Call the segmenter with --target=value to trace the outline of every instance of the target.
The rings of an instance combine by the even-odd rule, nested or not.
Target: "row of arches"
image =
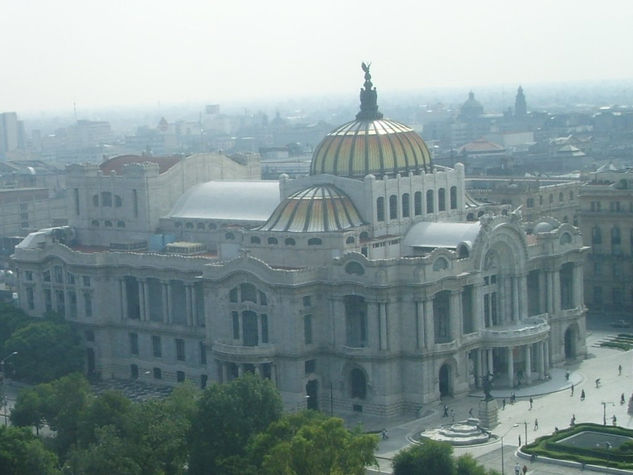
[[[406,193],[402,194],[400,199],[394,194],[389,196],[388,206],[389,216],[389,220],[393,220],[401,218],[408,218],[412,216],[421,216],[423,212],[422,192],[414,192],[413,199],[413,208],[411,205],[410,194]],[[437,189],[437,210],[435,204],[435,194],[433,189],[426,192],[426,214],[431,214],[436,211],[441,212],[447,210],[447,200],[445,187]],[[381,222],[386,220],[385,197],[378,197],[376,203],[376,221]],[[449,190],[449,201],[448,205],[451,210],[457,209],[457,186],[452,186]]]

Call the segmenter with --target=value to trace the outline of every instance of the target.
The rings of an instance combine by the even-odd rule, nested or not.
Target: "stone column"
[[[478,332],[480,330],[485,327],[484,321],[483,298],[483,283],[477,283],[472,286],[472,316],[473,328],[474,332]]]
[[[414,300],[415,321],[416,341],[415,348],[418,349],[422,348],[426,348],[424,325],[423,314],[420,307],[424,304],[418,300]]]
[[[197,326],[198,324],[198,308],[196,296],[196,289],[195,284],[191,284],[190,288],[191,294],[191,326]]]
[[[225,362],[219,362],[220,366],[221,365],[222,377],[223,381],[222,379],[223,384],[228,382],[228,370],[227,363]]]
[[[169,281],[161,281],[161,286],[162,308],[162,319],[164,324],[170,324],[170,309],[169,286]]]
[[[538,314],[542,314],[548,311],[547,309],[548,307],[547,303],[546,272],[541,270],[538,275],[538,280],[539,310]]]
[[[482,378],[486,373],[484,372],[483,365],[483,360],[482,355],[483,349],[479,348],[478,350],[477,348],[476,359],[477,368],[476,375],[476,385],[477,387],[481,387]]]
[[[528,280],[526,275],[521,275],[519,278],[519,319],[522,320],[526,319],[528,316]]]
[[[184,287],[185,291],[185,307],[186,323],[188,326],[192,326],[192,305],[191,290],[191,286],[189,283],[185,283]]]
[[[510,388],[514,387],[514,367],[513,352],[513,348],[511,347],[507,347],[507,374],[509,382]]]
[[[517,276],[511,276],[512,290],[512,320],[516,323],[519,319],[519,280]]]
[[[583,265],[580,263],[575,263],[573,269],[573,283],[574,281],[573,290],[574,306],[577,307],[582,306],[584,302],[583,287]]]
[[[560,313],[561,309],[561,297],[560,274],[560,270],[557,268],[553,273],[553,288],[554,290],[553,295],[554,299],[553,306],[554,313]]]
[[[333,348],[339,348],[346,345],[347,338],[346,329],[346,319],[344,302],[342,297],[332,297],[330,300],[331,325],[332,327],[331,344]],[[371,321],[370,318],[370,311],[371,305],[369,302],[367,306],[368,312],[367,318],[369,326]],[[371,339],[373,333],[369,332],[368,338]]]
[[[542,341],[538,343],[538,355],[539,375],[539,379],[543,380],[545,377],[544,351],[544,342]]]
[[[378,309],[379,323],[379,336],[380,350],[387,350],[389,346],[388,341],[388,336],[387,313],[387,304],[384,302],[378,302],[377,305]]]
[[[527,384],[531,383],[532,378],[531,367],[531,350],[532,346],[531,344],[527,344],[526,346],[525,344],[525,375]]]
[[[139,278],[137,280],[138,291],[139,307],[139,320],[143,321],[146,320],[145,299],[145,281]]]
[[[426,347],[430,349],[434,347],[435,341],[434,321],[433,306],[433,296],[424,301],[424,324],[426,340]]]
[[[461,312],[461,295],[462,291],[461,290],[452,291],[450,292],[449,309],[449,316],[450,320],[449,324],[450,332],[450,337],[452,341],[458,342],[461,338],[462,331]]]
[[[546,285],[547,303],[547,307],[546,311],[551,315],[554,313],[554,294],[553,271],[546,271]]]
[[[121,316],[123,320],[128,319],[128,311],[127,292],[125,278],[119,279],[120,287]]]
[[[550,351],[549,347],[549,343],[546,339],[546,341],[544,341],[544,360],[545,370],[546,374],[549,373],[550,363],[550,356],[549,351]]]
[[[371,302],[367,301],[367,345],[374,350],[380,350],[382,347],[381,322],[380,317],[381,307],[379,302]]]
[[[494,367],[493,352],[493,348],[488,348],[487,353],[488,373],[493,374],[494,374]]]
[[[150,307],[151,303],[150,300],[149,283],[147,279],[146,278],[143,282],[144,298],[145,305],[144,320],[147,321],[151,320],[151,311]]]

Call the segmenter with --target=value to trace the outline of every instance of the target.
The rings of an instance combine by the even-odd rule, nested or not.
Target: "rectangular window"
[[[56,304],[56,312],[65,317],[65,295],[63,291],[57,291],[55,292]]]
[[[78,188],[74,188],[73,191],[74,202],[75,214],[78,216],[80,214],[79,197],[79,192]]]
[[[418,216],[422,214],[422,193],[420,192],[415,192],[414,197],[414,212],[415,216]]]
[[[33,275],[32,271],[25,271],[25,279],[28,281],[32,281],[33,279]]]
[[[54,279],[56,283],[63,283],[63,276],[62,267],[60,266],[55,266],[54,269]]]
[[[70,318],[76,319],[77,317],[77,297],[75,291],[69,291],[68,294],[69,304],[70,314]]]
[[[185,373],[182,371],[177,371],[176,375],[177,377],[177,382],[181,383],[185,381]]]
[[[177,339],[175,340],[176,350],[176,359],[179,361],[185,361],[185,341],[181,339]]]
[[[73,273],[67,272],[66,277],[67,283],[73,285],[75,284],[75,277]]]
[[[316,371],[316,360],[312,359],[313,360],[306,360],[304,364],[304,370],[305,374],[315,373]]]
[[[156,357],[160,357],[162,356],[162,352],[161,337],[159,336],[152,336],[152,346],[153,356]]]
[[[302,300],[304,308],[305,307],[310,307],[311,305],[311,296],[304,296]]]
[[[162,372],[160,368],[155,367],[154,369],[153,367],[153,375],[154,379],[162,379]]]
[[[206,365],[207,362],[206,345],[204,342],[199,342],[200,358],[200,364]]]
[[[83,286],[86,287],[90,287],[91,285],[91,280],[89,276],[83,276]]]
[[[238,312],[232,312],[232,317],[233,335],[233,339],[235,340],[239,340],[240,336],[239,316]]]
[[[48,312],[52,311],[52,297],[51,290],[49,289],[44,289],[44,293],[45,307],[46,311]]]
[[[304,343],[307,344],[312,344],[313,340],[312,335],[312,315],[305,315],[304,318]]]
[[[267,316],[266,314],[262,314],[260,318],[261,318],[261,329],[262,335],[261,337],[262,343],[268,343],[269,341],[268,328],[268,321]]]
[[[49,270],[43,272],[43,276],[42,278],[44,282],[50,282],[51,280],[51,275]]]
[[[86,330],[84,334],[85,336],[86,341],[90,342],[94,342],[95,340],[95,336],[93,331],[91,330]]]
[[[138,355],[139,353],[138,340],[138,334],[136,333],[129,333],[129,342],[130,354],[133,355]]]
[[[93,313],[92,302],[92,298],[90,293],[84,293],[84,306],[85,316],[87,317],[91,317]]]
[[[200,387],[201,389],[205,389],[207,386],[208,375],[204,374],[200,376]]]

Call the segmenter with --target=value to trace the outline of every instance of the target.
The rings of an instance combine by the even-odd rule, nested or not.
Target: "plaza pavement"
[[[576,415],[576,423],[586,422],[603,423],[603,409],[606,408],[607,424],[611,424],[611,418],[615,414],[619,426],[633,428],[633,417],[627,414],[628,400],[633,391],[633,350],[627,351],[599,347],[598,342],[612,335],[623,332],[633,332],[630,328],[623,330],[610,328],[602,319],[588,320],[587,358],[552,370],[551,380],[515,390],[492,390],[492,395],[498,398],[499,410],[499,424],[491,431],[500,438],[489,443],[476,446],[454,448],[454,455],[470,453],[483,465],[501,472],[501,436],[503,436],[503,449],[505,474],[514,474],[513,468],[517,462],[522,466],[527,465],[529,474],[578,474],[582,471],[577,468],[521,459],[516,454],[521,435],[521,444],[525,444],[526,430],[528,443],[537,437],[554,432],[555,428],[569,427],[572,416]],[[468,410],[473,407],[473,415],[477,415],[479,401],[484,393],[480,393],[435,403],[423,409],[424,416],[416,420],[385,422],[389,438],[380,442],[377,454],[380,470],[370,470],[366,473],[392,474],[391,460],[398,451],[411,443],[411,438],[420,432],[450,423],[452,419],[442,417],[444,403],[455,411],[455,421],[463,420],[469,417]],[[374,429],[378,421],[365,421],[366,429]],[[511,405],[508,399],[512,391],[516,394],[517,401]],[[624,392],[626,404],[620,406],[620,397]],[[584,401],[579,400],[583,388],[586,396]],[[506,408],[502,409],[502,397],[506,397]],[[599,377],[601,381],[600,387],[596,388],[595,381]],[[533,408],[529,407],[529,397],[533,397]],[[618,365],[622,365],[622,375],[618,375]],[[571,396],[571,384],[574,384],[574,395]],[[565,376],[566,371],[571,373],[568,381]],[[533,426],[538,418],[538,430]]]

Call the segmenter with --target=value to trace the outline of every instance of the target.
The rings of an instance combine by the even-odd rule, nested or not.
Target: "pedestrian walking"
[[[521,469],[521,467],[518,462],[515,464],[514,471],[515,475],[520,475]]]
[[[620,404],[623,405],[625,404],[625,397],[623,392],[621,395],[620,402]]]
[[[505,409],[506,405],[506,400],[507,399],[503,398],[502,403],[502,409]]]
[[[520,448],[522,444],[521,443],[521,436],[519,433],[518,438],[518,445]]]
[[[531,410],[533,406],[533,399],[534,398],[530,397],[529,402],[530,406],[529,409]]]
[[[583,401],[585,400],[585,393],[584,389],[582,390],[581,391],[580,400]]]
[[[447,417],[449,416],[448,407],[445,403],[444,407],[443,416],[441,417]]]
[[[567,370],[566,369],[565,376],[566,380],[568,381],[570,377],[570,372]]]
[[[620,376],[622,373],[622,365],[620,365],[622,364],[618,365],[618,372]]]
[[[527,466],[525,464],[522,469],[523,474],[526,475],[526,474],[528,470]]]
[[[576,418],[575,419],[575,414],[573,414],[571,420],[570,424],[572,427],[575,426],[575,422]]]
[[[612,425],[615,426],[616,426],[617,420],[616,416],[614,414],[612,417]]]
[[[389,438],[388,433],[386,428],[383,428],[381,432],[382,438],[384,440],[388,439]]]
[[[538,419],[535,419],[534,424],[534,431],[538,430]]]
[[[600,378],[598,378],[595,380],[595,384],[596,388],[599,388],[600,386]]]
[[[573,397],[574,393],[574,385],[572,382],[571,388],[571,392],[570,397]]]
[[[451,422],[454,423],[455,421],[455,411],[456,410],[452,409],[450,411],[451,418]]]

